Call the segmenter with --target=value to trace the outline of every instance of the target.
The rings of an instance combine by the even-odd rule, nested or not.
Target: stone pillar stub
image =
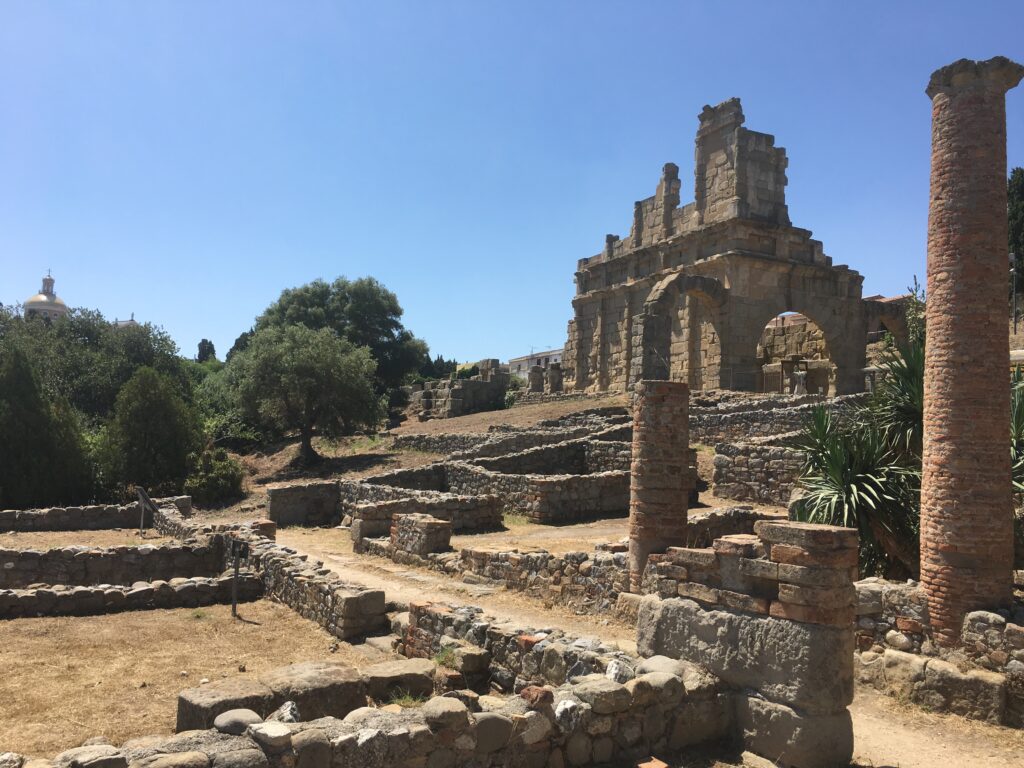
[[[544,369],[538,365],[533,365],[528,372],[528,392],[533,393],[544,393]]]
[[[933,73],[926,92],[932,100],[932,140],[927,279],[923,465],[921,500],[921,580],[928,597],[932,626],[939,644],[952,645],[959,640],[963,617],[969,611],[1007,606],[1012,598],[1013,534],[1009,437],[1010,407],[1006,282],[1008,270],[1005,93],[1024,77],[1024,67],[1001,57],[979,62],[963,59]]]
[[[679,382],[641,380],[635,390],[630,490],[629,545],[630,590],[635,593],[640,591],[641,582],[649,554],[663,552],[668,546],[684,546],[686,542],[687,508],[691,479],[688,469],[688,420],[689,386]]]

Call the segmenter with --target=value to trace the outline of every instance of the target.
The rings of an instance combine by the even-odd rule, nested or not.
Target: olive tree
[[[376,427],[384,413],[382,401],[374,388],[376,364],[368,348],[355,346],[328,328],[316,330],[298,324],[266,327],[255,332],[245,350],[234,353],[227,369],[229,380],[237,393],[239,403],[245,414],[267,428],[283,432],[297,430],[301,439],[301,460],[308,465],[320,458],[311,445],[314,434],[337,436]]]

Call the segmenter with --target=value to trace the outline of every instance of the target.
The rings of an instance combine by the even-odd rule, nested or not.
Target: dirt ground
[[[128,546],[157,545],[170,542],[171,538],[163,536],[150,529],[145,531],[141,538],[135,529],[114,529],[96,531],[24,532],[12,532],[0,533],[0,549],[24,550],[29,549],[45,549],[75,546],[105,547]]]
[[[510,409],[473,414],[451,419],[438,419],[422,422],[407,420],[400,426],[390,431],[393,434],[484,433],[490,426],[501,425],[524,427],[532,426],[538,421],[557,418],[584,410],[616,406],[625,406],[629,403],[626,395],[612,395],[607,397],[591,398],[580,400],[531,404]]]
[[[138,735],[174,733],[177,694],[181,689],[199,685],[203,677],[212,680],[239,673],[240,664],[248,676],[295,662],[328,658],[363,667],[386,658],[371,646],[341,643],[319,627],[283,605],[264,600],[239,606],[240,621],[232,620],[229,606],[131,612],[103,616],[22,619],[0,622],[0,752],[7,750],[47,758],[101,734],[117,744]]]

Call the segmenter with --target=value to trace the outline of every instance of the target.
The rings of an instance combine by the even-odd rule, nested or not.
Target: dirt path
[[[353,554],[348,530],[295,528],[278,531],[278,542],[320,560],[343,577],[385,591],[387,599],[405,602],[423,599],[482,607],[487,614],[532,628],[556,627],[580,636],[596,636],[635,654],[635,628],[606,617],[575,614],[561,606],[548,606],[536,599],[487,585],[466,584],[429,570],[400,566],[385,559]],[[869,690],[859,690],[851,709],[855,733],[855,765],[867,768],[947,768],[995,766],[1002,768],[1024,768],[1024,733],[949,716],[926,713]],[[521,534],[515,529],[498,534],[468,537],[476,542],[507,545],[515,538],[522,545],[559,549],[562,542],[574,544],[576,549],[584,548],[589,540],[610,540],[618,537],[626,522],[618,518],[575,526],[572,531],[527,525]]]
[[[854,723],[856,764],[876,768],[983,768],[1024,768],[1024,732],[966,720],[955,716],[930,714],[918,708],[900,704],[888,697],[870,690],[858,689],[854,703],[850,708]]]
[[[373,588],[383,589],[388,600],[403,602],[427,600],[480,607],[490,615],[534,629],[553,627],[581,636],[595,636],[606,642],[617,643],[622,650],[636,653],[635,629],[611,618],[575,614],[562,606],[552,605],[548,607],[539,600],[492,586],[462,583],[442,574],[424,569],[398,565],[384,558],[356,554],[352,552],[349,531],[342,529],[307,529],[291,528],[278,531],[278,542],[319,560],[341,576]]]

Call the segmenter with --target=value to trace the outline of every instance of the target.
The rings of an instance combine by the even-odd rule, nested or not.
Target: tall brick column
[[[635,593],[639,591],[648,555],[664,551],[667,546],[685,546],[688,496],[694,480],[688,472],[688,418],[689,388],[685,383],[644,380],[637,384],[635,391],[630,493],[629,546],[630,590]]]
[[[958,642],[963,617],[968,611],[1006,606],[1011,601],[1013,541],[1009,431],[1010,409],[1008,337],[1006,295],[1008,274],[1005,92],[1020,82],[1024,68],[1002,57],[982,62],[960,60],[933,73],[926,92],[933,103],[931,178],[928,241],[923,468],[921,499],[921,580],[928,596],[931,621],[938,642],[947,646]]]

